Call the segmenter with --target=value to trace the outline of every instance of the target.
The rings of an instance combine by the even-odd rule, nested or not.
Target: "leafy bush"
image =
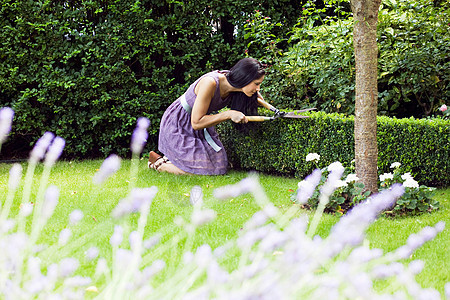
[[[312,164],[305,163],[304,159],[310,153],[318,153],[322,158],[318,167],[323,168],[336,161],[340,161],[345,167],[350,167],[354,157],[354,117],[340,114],[327,114],[323,112],[313,112],[308,114],[310,118],[300,120],[284,119],[259,124],[254,130],[250,130],[248,134],[236,131],[231,123],[223,123],[218,126],[222,141],[226,148],[229,159],[233,167],[270,173],[288,175],[303,178],[313,170]],[[450,145],[447,140],[450,135],[450,124],[448,120],[440,119],[399,119],[380,116],[377,121],[378,159],[378,166],[380,174],[389,171],[391,161],[401,162],[404,172],[410,172],[421,184],[429,186],[447,186],[450,182]]]
[[[333,192],[329,196],[324,208],[325,212],[340,214],[345,214],[361,202],[366,201],[370,195],[370,191],[365,191],[365,186],[359,180],[354,172],[353,164],[348,168],[344,168],[341,163],[337,161],[320,170],[316,169],[314,172],[318,173],[317,178],[317,187],[308,200],[304,199],[302,195],[308,187],[309,180],[305,179],[299,183],[295,201],[309,208],[317,208],[320,203],[320,197],[328,182],[331,172],[338,171],[342,172],[344,180],[336,179]],[[390,165],[394,173],[385,173],[380,175],[379,188],[379,192],[388,189],[395,184],[401,184],[405,190],[404,194],[398,199],[392,207],[388,207],[382,214],[391,215],[413,215],[426,212],[430,212],[439,208],[439,202],[433,198],[435,188],[419,185],[409,173],[401,174],[400,163],[396,162]],[[306,162],[311,161],[307,158],[314,154],[316,158],[312,160],[316,165],[321,156],[315,153],[309,153],[306,158]]]
[[[16,112],[15,129],[12,138],[4,148],[11,157],[24,147],[24,157],[38,136],[48,129],[63,137],[67,142],[65,155],[72,157],[86,157],[105,156],[111,153],[126,154],[129,146],[131,128],[139,116],[144,116],[151,120],[149,147],[156,147],[160,118],[167,106],[184,92],[187,85],[203,72],[229,67],[244,55],[243,28],[249,13],[258,8],[286,26],[278,28],[279,33],[286,31],[295,23],[298,12],[297,1],[282,0],[264,2],[228,0],[214,3],[205,0],[190,2],[149,0],[143,1],[48,1],[9,0],[3,1],[0,10],[0,40],[0,106],[11,106]]]
[[[449,1],[436,2],[425,0],[408,1],[404,0],[385,0],[379,12],[378,39],[379,54],[378,65],[379,114],[400,117],[421,117],[435,114],[439,106],[450,101],[450,74],[448,22],[450,11]],[[355,76],[353,46],[353,18],[339,14],[332,18],[322,18],[323,10],[310,10],[307,2],[303,15],[289,37],[290,48],[274,61],[274,72],[269,72],[265,85],[269,91],[267,98],[271,97],[274,105],[285,108],[295,108],[312,105],[324,111],[350,114],[354,113],[354,86]],[[280,37],[274,37],[275,42]]]

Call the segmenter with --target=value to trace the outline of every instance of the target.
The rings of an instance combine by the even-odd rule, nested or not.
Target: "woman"
[[[161,171],[177,174],[187,174],[218,175],[226,173],[228,164],[227,156],[215,130],[214,126],[222,122],[229,120],[239,124],[247,124],[246,114],[256,114],[258,103],[268,107],[259,93],[260,87],[265,75],[265,71],[261,63],[251,58],[243,58],[228,71],[215,71],[205,74],[194,82],[185,93],[168,107],[162,118],[160,126],[158,150],[165,155],[163,157],[152,151],[149,157],[149,167]],[[227,106],[232,109],[215,114],[210,114]]]

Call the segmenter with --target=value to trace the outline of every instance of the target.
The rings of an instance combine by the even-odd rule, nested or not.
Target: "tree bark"
[[[378,155],[377,140],[377,102],[378,98],[377,83],[377,59],[378,51],[376,37],[376,31],[378,19],[378,12],[381,0],[352,0],[351,4],[355,23],[353,33],[356,68],[355,97],[355,123],[354,127],[355,143],[355,160],[356,174],[365,185],[366,189],[373,193],[377,192],[377,159]]]

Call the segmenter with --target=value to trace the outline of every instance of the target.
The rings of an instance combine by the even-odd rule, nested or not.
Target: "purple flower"
[[[93,182],[96,184],[101,184],[107,180],[110,176],[117,172],[120,167],[121,163],[121,161],[120,157],[114,154],[112,154],[106,158],[102,164],[99,171],[95,174],[93,178]]]
[[[210,209],[202,209],[204,210],[194,211],[192,214],[191,220],[194,225],[199,226],[203,225],[212,221],[216,217],[216,213],[214,210]]]
[[[16,190],[20,182],[22,174],[22,167],[20,164],[16,163],[11,167],[9,174],[10,174],[9,178],[8,187],[10,190]]]
[[[320,169],[316,169],[302,181],[298,183],[298,188],[297,195],[296,199],[299,204],[305,204],[308,200],[313,194],[316,188],[320,181],[322,173]]]
[[[66,228],[60,231],[59,237],[58,244],[62,246],[63,246],[67,244],[72,234],[71,230],[67,228]]]
[[[85,254],[87,259],[90,261],[96,259],[98,257],[99,253],[99,249],[96,247],[92,247],[88,249]]]
[[[239,196],[253,191],[258,185],[258,179],[254,177],[247,177],[239,182],[239,183],[233,185],[229,185],[219,188],[215,189],[213,193],[216,198],[223,200],[225,200],[229,198],[234,198]]]
[[[133,251],[134,250],[140,245],[142,240],[140,234],[136,231],[132,231],[129,235],[129,241],[130,247]]]
[[[137,121],[137,127],[142,129],[147,130],[150,125],[150,122],[148,118],[143,117],[139,117]]]
[[[149,249],[153,247],[159,243],[161,239],[161,234],[158,233],[148,239],[144,241],[143,245],[145,249]]]
[[[20,207],[20,215],[23,217],[27,217],[32,213],[33,209],[33,204],[31,203],[23,203]]]
[[[79,276],[73,276],[75,277],[66,278],[68,279],[64,280],[64,287],[68,288],[71,287],[80,287],[89,285],[92,281],[91,278],[87,277]]]
[[[54,134],[50,132],[45,132],[43,136],[37,141],[30,154],[30,162],[35,163],[39,162],[42,158],[43,159],[48,147],[54,138]]]
[[[65,146],[65,140],[62,138],[57,136],[53,141],[51,145],[49,146],[48,151],[45,157],[45,161],[44,162],[46,166],[52,166],[59,158]]]
[[[134,154],[139,154],[142,152],[143,148],[147,142],[148,134],[147,130],[150,124],[150,122],[147,118],[141,117],[137,120],[137,125],[132,135],[131,144],[131,149]]]
[[[7,136],[11,130],[11,125],[13,120],[14,114],[14,112],[11,108],[7,107],[3,107],[0,111],[0,145],[5,141]]]
[[[60,277],[65,278],[69,276],[78,269],[79,265],[79,263],[77,259],[73,258],[65,258],[61,260],[59,264],[59,268],[58,272]]]
[[[113,246],[118,246],[122,243],[123,237],[123,229],[120,225],[116,225],[114,229],[114,232],[110,239],[110,244]]]
[[[194,258],[197,265],[201,268],[206,268],[213,259],[212,251],[210,246],[207,244],[205,244],[199,247],[198,247]]]
[[[55,185],[54,187],[53,185],[48,187],[45,194],[44,203],[42,209],[42,216],[45,220],[46,219],[50,218],[54,211],[58,203],[59,195],[59,190]]]
[[[73,210],[69,216],[69,219],[70,225],[76,225],[83,217],[84,216],[82,211],[78,209],[74,210]]]
[[[445,293],[447,299],[450,299],[450,282],[447,282],[444,287]]]
[[[414,260],[409,264],[408,268],[411,272],[412,274],[416,275],[420,273],[423,270],[424,266],[424,262],[421,260]]]
[[[115,218],[119,218],[131,213],[136,213],[136,212],[148,210],[150,205],[158,190],[156,186],[153,186],[149,188],[134,188],[131,193],[127,198],[122,199],[114,209],[111,215]]]

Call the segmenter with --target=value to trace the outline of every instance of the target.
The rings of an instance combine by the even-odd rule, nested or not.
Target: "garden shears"
[[[284,112],[277,110],[279,109],[273,108],[275,109],[269,109],[275,112],[276,113],[272,116],[246,116],[247,120],[250,122],[258,122],[274,120],[278,118],[309,118],[309,116],[301,115],[299,114],[301,113],[317,109],[315,108],[310,108],[288,112]]]

